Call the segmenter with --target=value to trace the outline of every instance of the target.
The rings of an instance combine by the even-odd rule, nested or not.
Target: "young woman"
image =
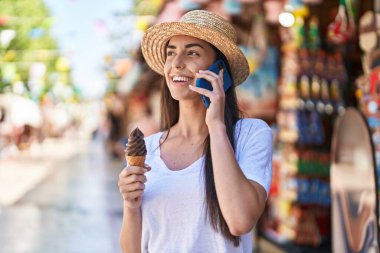
[[[250,233],[258,220],[264,208],[271,179],[272,141],[272,132],[266,123],[257,119],[240,119],[237,104],[234,86],[241,84],[248,75],[248,65],[244,56],[236,44],[236,34],[232,26],[220,17],[210,12],[197,10],[185,14],[179,22],[163,23],[155,25],[146,32],[142,42],[142,48],[146,61],[151,68],[165,77],[165,81],[162,87],[162,105],[161,132],[145,138],[147,150],[146,167],[127,166],[120,174],[119,186],[124,202],[124,214],[120,241],[123,252],[208,253],[252,252],[252,237]],[[222,70],[218,73],[207,70],[217,59],[221,59],[227,64],[227,70]],[[223,71],[228,71],[232,77],[233,85],[225,93],[223,89]],[[212,91],[195,86],[196,80],[201,78],[210,82],[213,87]],[[208,97],[211,102],[207,110],[200,95]]]

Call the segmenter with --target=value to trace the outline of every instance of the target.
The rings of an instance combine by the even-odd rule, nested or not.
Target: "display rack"
[[[374,146],[374,150],[376,170],[377,202],[377,210],[378,218],[380,215],[380,147],[380,95],[379,89],[380,65],[379,59],[380,55],[380,34],[375,32],[379,29],[378,25],[380,16],[380,1],[375,0],[373,6],[373,11],[371,10],[364,13],[359,20],[361,31],[359,35],[359,44],[363,53],[362,57],[363,75],[356,80],[357,87],[356,94],[358,101],[359,108],[367,121],[370,131],[371,140]],[[369,26],[369,25],[373,27],[369,30],[364,29]],[[380,228],[380,218],[378,221],[378,225]],[[367,36],[371,33],[372,37]]]
[[[331,244],[330,158],[331,146],[331,140],[335,119],[346,110],[343,97],[348,85],[348,77],[342,55],[339,51],[322,49],[319,33],[319,19],[315,16],[309,17],[306,10],[303,14],[296,16],[295,24],[290,28],[282,28],[280,32],[282,41],[281,76],[279,87],[279,106],[277,116],[278,131],[277,142],[277,152],[274,156],[272,189],[270,195],[269,203],[261,224],[260,232],[264,237],[278,245],[288,252],[331,252]],[[302,14],[302,9],[297,12]]]

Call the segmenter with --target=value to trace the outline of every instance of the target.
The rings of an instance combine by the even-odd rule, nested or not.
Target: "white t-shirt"
[[[252,253],[252,237],[251,233],[243,235],[239,247],[235,247],[232,243],[214,230],[207,219],[205,209],[203,164],[205,159],[202,157],[184,169],[177,171],[173,171],[167,168],[160,156],[159,140],[163,133],[161,132],[145,138],[148,153],[146,163],[150,165],[152,169],[146,173],[147,179],[146,186],[143,197],[142,208],[142,252],[159,253],[163,252],[170,253]],[[272,168],[272,131],[265,122],[257,119],[244,119],[237,123],[235,134],[236,158],[242,170],[247,178],[256,182],[263,186],[267,193],[270,187]]]

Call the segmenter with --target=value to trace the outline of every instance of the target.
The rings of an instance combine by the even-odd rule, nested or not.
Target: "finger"
[[[123,168],[123,169],[119,175],[119,178],[122,178],[127,176],[127,167]]]
[[[224,80],[223,77],[224,73],[224,69],[222,68],[219,72],[219,74],[218,74],[222,84],[224,84]]]
[[[210,71],[206,72],[200,71],[197,74],[196,72],[196,77],[198,78],[202,78],[212,83],[213,82],[218,82],[219,78],[219,76],[214,73]]]
[[[143,174],[149,170],[145,169],[147,168],[134,166],[130,166],[126,168],[126,176],[128,176],[132,174]]]
[[[139,190],[144,190],[146,185],[140,182],[133,182],[135,183],[123,185],[119,187],[119,190],[122,195],[127,195],[131,193],[132,192]]]
[[[142,196],[143,194],[143,190],[137,190],[132,192],[131,192],[127,194],[124,196],[123,196],[125,200],[134,200],[134,199]]]
[[[209,71],[205,72],[200,70],[200,72],[196,74],[197,78],[202,78],[210,82],[213,88],[213,91],[221,92],[222,91],[223,83],[222,79],[220,76],[220,72],[219,75],[218,75],[211,71]]]
[[[212,91],[211,91],[207,89],[202,88],[194,86],[195,85],[189,85],[189,88],[194,91],[202,95],[204,95],[210,98],[213,94]]]
[[[140,182],[133,182],[135,183],[128,184],[121,187],[122,191],[127,193],[128,192],[132,192],[138,190],[144,190],[145,188],[145,184]]]
[[[121,185],[130,184],[135,182],[139,182],[143,183],[147,182],[147,179],[145,175],[137,174],[133,174],[118,180],[120,181],[119,184]]]

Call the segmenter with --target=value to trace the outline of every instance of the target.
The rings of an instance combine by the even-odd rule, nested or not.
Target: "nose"
[[[183,69],[185,66],[185,62],[184,64],[183,58],[181,54],[177,54],[179,55],[176,55],[172,63],[172,66],[177,69]]]

